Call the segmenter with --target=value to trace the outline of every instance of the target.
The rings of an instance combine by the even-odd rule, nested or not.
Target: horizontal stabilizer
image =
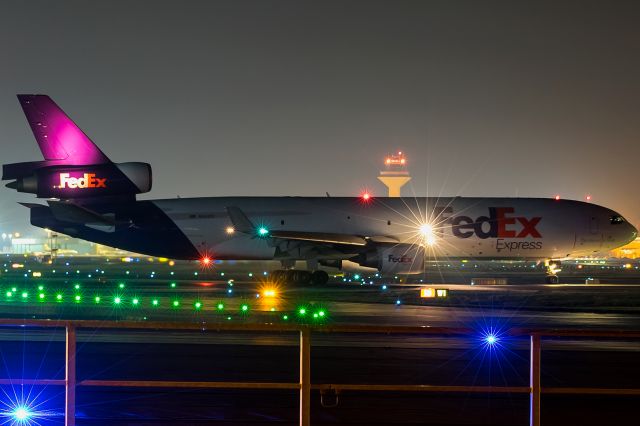
[[[116,224],[115,219],[112,215],[103,215],[73,203],[61,201],[48,201],[49,206],[53,215],[57,220],[69,222],[80,223],[86,225],[97,225],[113,227]]]
[[[34,203],[19,202],[19,204],[23,205],[23,206],[28,208],[31,209],[41,207],[45,207],[45,206],[40,204]]]

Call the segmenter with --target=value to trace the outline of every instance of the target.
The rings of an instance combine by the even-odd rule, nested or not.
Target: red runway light
[[[206,266],[210,265],[211,261],[212,260],[208,257],[204,257],[202,260],[202,264]]]
[[[560,195],[555,195],[554,199],[557,201],[560,200]]]

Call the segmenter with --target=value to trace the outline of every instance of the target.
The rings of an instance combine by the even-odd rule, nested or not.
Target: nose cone
[[[626,224],[625,222],[625,231],[627,240],[623,244],[628,244],[636,239],[638,235],[638,231],[634,226],[627,222]]]

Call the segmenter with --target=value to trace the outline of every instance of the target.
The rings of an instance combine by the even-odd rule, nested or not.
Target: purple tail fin
[[[16,95],[22,107],[45,160],[54,161],[58,164],[82,165],[112,163],[108,158],[63,111],[48,95]]]

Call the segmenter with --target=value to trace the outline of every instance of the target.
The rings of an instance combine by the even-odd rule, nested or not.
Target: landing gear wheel
[[[282,282],[286,281],[287,277],[286,275],[287,271],[283,270],[276,270],[271,272],[270,277],[271,275],[271,280],[275,282]]]
[[[315,270],[311,275],[311,282],[316,285],[323,285],[327,283],[329,278],[328,273],[324,271],[320,270]]]
[[[303,270],[276,270],[270,273],[272,281],[277,283],[288,284],[307,285],[311,283],[313,278],[313,274],[309,271]]]
[[[300,285],[306,285],[310,283],[312,275],[309,271],[299,270],[290,270],[286,271],[285,278],[287,282]]]
[[[559,282],[559,277],[556,275],[548,275],[545,280],[546,283],[549,284],[558,284]]]
[[[311,283],[312,277],[312,273],[309,271],[303,270],[299,270],[297,275],[296,280],[295,280],[297,284],[303,285],[307,285]]]

